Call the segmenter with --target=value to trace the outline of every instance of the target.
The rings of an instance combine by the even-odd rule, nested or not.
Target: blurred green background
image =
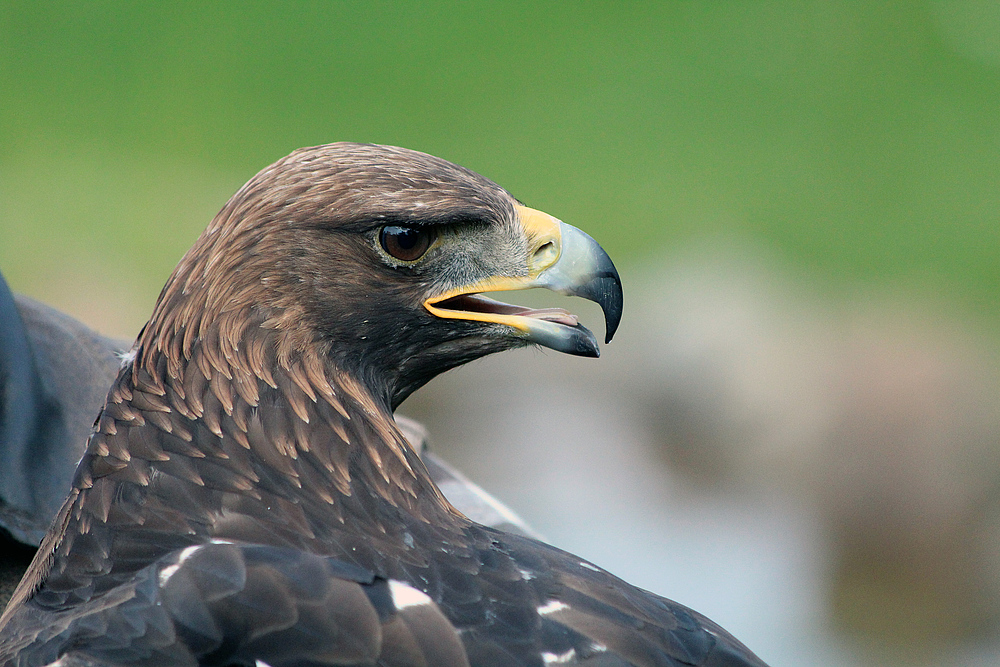
[[[468,3],[298,2],[188,3],[14,2],[0,2],[0,264],[14,289],[39,296],[112,333],[134,335],[169,271],[226,198],[257,170],[299,146],[344,140],[398,144],[445,157],[492,177],[522,200],[586,229],[623,263],[709,235],[750,237],[833,292],[883,286],[927,293],[995,329],[1000,323],[998,240],[1000,236],[1000,5],[994,2],[856,2]],[[139,303],[131,315],[120,315],[124,303]],[[109,294],[120,303],[105,311]]]
[[[395,144],[432,153],[472,168],[508,188],[519,199],[589,231],[625,269],[666,269],[693,247],[703,256],[749,248],[833,313],[802,346],[804,352],[744,366],[801,368],[813,347],[824,346],[846,377],[818,370],[801,382],[810,389],[836,379],[861,408],[839,408],[846,423],[883,424],[860,386],[874,387],[895,372],[883,395],[908,407],[896,421],[925,432],[920,418],[947,401],[905,396],[934,373],[905,374],[919,354],[904,353],[886,374],[856,340],[841,346],[837,304],[912,302],[929,323],[942,313],[987,342],[969,366],[994,368],[1000,339],[1000,4],[994,0],[662,2],[652,3],[427,2],[45,3],[0,1],[0,269],[13,287],[70,313],[105,333],[130,338],[139,330],[171,269],[227,198],[258,170],[298,147],[342,140]],[[871,613],[838,612],[842,623],[879,637],[876,619],[895,606],[897,644],[908,644],[937,623],[946,641],[979,633],[961,612],[969,602],[934,602],[943,622],[913,624],[906,592],[919,589],[903,576],[902,597],[890,597],[877,586],[896,562],[862,550],[863,577],[841,556],[833,578],[872,593]],[[836,455],[870,471],[855,478],[862,491],[885,475],[866,461],[875,431],[853,437]],[[936,455],[974,462],[947,424],[928,448],[931,472],[942,467]],[[647,322],[641,307],[627,313],[618,345],[595,371],[603,384],[635,323]],[[997,639],[987,659],[938,661],[939,653],[873,664],[987,664],[1000,653]],[[976,383],[956,371],[955,384],[992,402],[997,396],[992,378]],[[884,454],[888,470],[912,450],[913,433],[902,430],[900,448]],[[913,551],[933,574],[957,571],[954,553],[933,562]],[[706,341],[725,319],[708,306],[705,327],[690,338]],[[996,621],[986,635],[1000,638],[1000,571],[994,610],[980,615]],[[967,507],[994,507],[1000,482],[991,480],[984,497]],[[748,633],[747,642],[773,651],[785,641],[779,628],[770,645]],[[815,457],[815,467],[843,479],[831,458]],[[996,437],[972,439],[996,462]],[[793,325],[801,313],[793,299],[779,310]],[[703,413],[725,413],[695,393],[692,402]],[[723,366],[739,367],[710,346],[704,356]],[[627,387],[646,356],[614,380]],[[826,446],[816,437],[795,443],[808,453]],[[790,466],[783,485],[812,479]],[[934,363],[950,354],[917,341]],[[753,375],[743,384],[752,389],[779,384]],[[862,496],[833,484],[830,499]],[[969,551],[942,529],[933,539]],[[774,352],[789,348],[781,333],[769,338]],[[725,444],[739,449],[746,441],[726,431]],[[747,617],[769,618],[749,600]],[[954,511],[977,538],[984,530]],[[898,484],[923,498],[919,481]],[[457,452],[471,437],[466,431],[454,436]],[[806,550],[804,562],[826,564]],[[804,507],[831,506],[812,497]],[[889,335],[884,349],[903,348]],[[965,395],[941,391],[960,405]],[[762,349],[753,336],[745,349]],[[789,396],[805,394],[792,382]]]

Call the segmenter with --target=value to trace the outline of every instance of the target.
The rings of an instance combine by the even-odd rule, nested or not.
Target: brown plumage
[[[530,665],[561,661],[608,665],[763,664],[733,638],[697,613],[632,587],[580,559],[537,542],[479,526],[458,513],[441,494],[393,421],[392,411],[407,395],[434,375],[478,356],[534,342],[581,354],[596,353],[592,335],[564,311],[530,311],[473,297],[484,284],[551,287],[599,300],[613,330],[621,307],[620,287],[610,261],[587,236],[522,206],[492,181],[441,159],[397,148],[349,143],[299,150],[258,174],[230,200],[174,271],[110,392],[74,481],[74,488],[0,622],[0,658],[5,664],[42,665],[64,656],[67,664],[229,664]],[[414,261],[396,260],[381,240],[387,228],[435,238],[426,253]],[[592,263],[591,270],[568,269],[547,244]]]

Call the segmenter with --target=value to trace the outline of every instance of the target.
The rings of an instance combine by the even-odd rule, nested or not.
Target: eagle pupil
[[[414,261],[420,258],[427,250],[431,242],[431,233],[424,229],[412,227],[391,225],[383,227],[380,236],[380,242],[384,250],[394,258],[405,261]]]

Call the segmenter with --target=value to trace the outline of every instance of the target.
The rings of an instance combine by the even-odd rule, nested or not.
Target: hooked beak
[[[425,301],[424,307],[436,317],[478,321],[509,326],[515,335],[537,344],[570,354],[595,357],[599,356],[599,348],[593,333],[579,323],[576,316],[561,308],[531,309],[505,303],[482,296],[482,292],[512,291],[534,288],[545,288],[566,295],[579,296],[597,303],[603,310],[606,326],[606,343],[610,342],[620,322],[623,304],[623,294],[619,276],[609,256],[589,235],[543,212],[517,205],[517,211],[528,240],[527,276],[496,276],[474,284],[453,289]]]

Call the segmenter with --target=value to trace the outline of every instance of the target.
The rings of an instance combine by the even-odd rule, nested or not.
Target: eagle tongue
[[[468,311],[512,315],[548,321],[575,328],[579,323],[579,318],[565,309],[556,307],[550,308],[533,309],[492,299],[481,294],[469,294],[455,297],[439,303],[439,307]]]
[[[549,321],[567,326],[574,327],[579,324],[579,318],[575,315],[561,308],[547,308],[543,309],[527,309],[516,314],[525,317],[529,317]]]

